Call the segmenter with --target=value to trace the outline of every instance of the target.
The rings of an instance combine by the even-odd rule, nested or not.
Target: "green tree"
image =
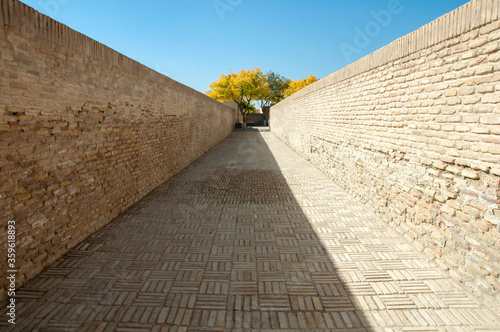
[[[289,87],[291,80],[271,71],[266,74],[266,82],[270,85],[267,93],[263,95],[260,101],[262,106],[269,106],[272,104],[276,104],[285,98],[285,92]]]
[[[241,69],[239,73],[230,72],[229,76],[222,74],[218,81],[212,83],[210,87],[212,91],[207,95],[221,102],[230,101],[234,101],[238,106],[240,112],[243,118],[243,127],[246,128],[246,118],[251,109],[252,104],[254,101],[261,100],[263,95],[267,94],[269,90],[269,83],[266,82],[266,77],[259,68],[245,70]]]
[[[254,104],[253,103],[249,105],[247,109],[248,110],[247,114],[250,113],[256,113],[257,110]]]

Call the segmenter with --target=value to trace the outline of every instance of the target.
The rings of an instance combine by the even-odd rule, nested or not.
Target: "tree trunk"
[[[245,131],[246,127],[246,120],[247,114],[246,110],[244,110],[240,109],[240,113],[242,114],[243,123],[242,124],[242,129],[244,129]]]

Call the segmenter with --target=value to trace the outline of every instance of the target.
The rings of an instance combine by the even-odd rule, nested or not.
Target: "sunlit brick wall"
[[[185,167],[232,132],[235,120],[235,110],[168,78],[86,37],[14,0],[0,0],[0,9],[0,279],[1,295],[5,295],[6,271],[7,221],[15,220],[17,235],[17,282],[21,284],[139,200],[161,183]]]
[[[423,251],[430,258],[496,306],[500,303],[500,207],[500,27],[498,1],[473,1],[310,86],[273,107],[270,120],[272,132],[320,168],[355,196],[368,204]]]

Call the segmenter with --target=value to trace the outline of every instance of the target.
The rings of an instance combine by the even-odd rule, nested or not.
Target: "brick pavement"
[[[0,327],[14,331],[262,331],[331,331],[492,331],[500,329],[500,318],[428,261],[392,230],[269,132],[236,132],[193,164],[155,190],[135,206],[81,244],[17,292],[17,325],[6,327],[6,303],[2,302]]]

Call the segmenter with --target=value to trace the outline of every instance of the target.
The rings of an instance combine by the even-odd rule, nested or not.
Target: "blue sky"
[[[270,70],[292,79],[302,79],[311,74],[321,78],[338,70],[400,37],[409,33],[468,2],[468,0],[255,0],[119,0],[21,0],[26,4],[82,33],[155,70],[199,91],[208,90],[210,84],[224,74],[242,69],[260,68],[264,71]]]

